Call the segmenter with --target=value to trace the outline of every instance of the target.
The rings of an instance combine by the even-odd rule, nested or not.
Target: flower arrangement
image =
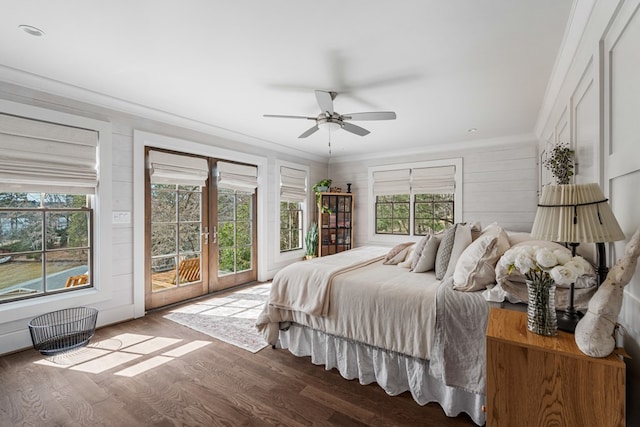
[[[508,268],[509,273],[516,269],[525,276],[526,279],[534,282],[538,282],[546,278],[546,275],[557,284],[562,285],[569,285],[575,282],[578,277],[590,271],[590,264],[583,258],[579,256],[572,256],[568,251],[558,250],[551,250],[547,248],[538,246],[519,246],[508,250],[499,261]]]
[[[575,152],[566,144],[561,143],[557,145],[551,150],[550,155],[547,159],[543,161],[543,165],[551,172],[559,185],[570,184],[570,179],[574,174],[574,157]]]
[[[578,277],[590,271],[590,264],[583,258],[579,256],[572,256],[568,251],[558,250],[551,250],[547,248],[538,246],[520,246],[507,250],[500,261],[503,267],[507,267],[510,275],[514,269],[523,274],[527,282],[528,303],[527,314],[527,329],[537,334],[548,336],[557,335],[557,319],[555,309],[555,285],[569,285],[575,282]]]

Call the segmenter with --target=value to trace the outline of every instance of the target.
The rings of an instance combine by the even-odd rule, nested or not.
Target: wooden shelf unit
[[[348,250],[354,247],[353,236],[354,205],[353,194],[349,193],[334,193],[326,192],[318,194],[318,211],[319,225],[318,256],[324,256],[333,254]],[[323,210],[328,211],[323,214]]]
[[[625,364],[618,354],[612,354],[605,358],[592,358],[582,353],[577,346],[573,334],[559,331],[557,337],[546,337],[527,331],[527,313],[501,309],[491,309],[487,330],[487,387],[486,406],[488,427],[507,426],[625,426]]]

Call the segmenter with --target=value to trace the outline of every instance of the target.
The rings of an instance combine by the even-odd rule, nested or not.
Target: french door
[[[146,180],[146,275],[145,308],[150,309],[168,305],[255,280],[257,275],[257,265],[255,245],[256,227],[256,191],[242,187],[231,189],[217,186],[217,160],[147,149],[147,161],[149,165]]]

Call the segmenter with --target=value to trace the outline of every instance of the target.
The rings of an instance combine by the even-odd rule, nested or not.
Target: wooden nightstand
[[[557,337],[544,337],[527,331],[527,313],[501,309],[491,309],[487,330],[487,389],[486,406],[488,427],[505,426],[625,426],[625,363],[614,353],[606,358],[592,358],[583,354],[575,344],[574,335],[560,331]]]

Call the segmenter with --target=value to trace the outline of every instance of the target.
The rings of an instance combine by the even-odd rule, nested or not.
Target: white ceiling
[[[334,104],[339,113],[388,110],[397,112],[397,121],[354,122],[372,132],[363,138],[341,130],[331,134],[332,156],[347,156],[468,141],[532,134],[572,7],[572,0],[327,0],[323,1],[287,0],[173,0],[118,0],[100,1],[0,0],[0,80],[15,82],[17,70],[46,78],[38,88],[54,84],[69,90],[68,95],[139,112],[141,106],[192,120],[228,137],[257,144],[268,142],[322,156],[328,155],[329,133],[320,130],[305,140],[296,137],[313,125],[312,121],[263,118],[263,114],[317,115],[319,111],[314,94],[315,89],[339,92]],[[44,30],[43,37],[32,37],[17,28],[24,23]]]

